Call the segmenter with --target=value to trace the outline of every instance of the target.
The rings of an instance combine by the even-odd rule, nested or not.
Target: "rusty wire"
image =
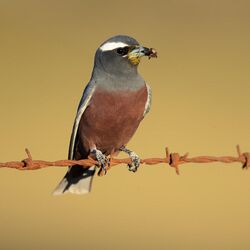
[[[141,164],[152,165],[156,164],[165,163],[174,168],[177,174],[179,174],[179,165],[189,163],[210,163],[214,162],[231,163],[238,162],[242,164],[242,169],[247,169],[250,165],[250,153],[248,152],[242,153],[238,144],[236,147],[237,152],[237,156],[218,156],[220,157],[212,156],[206,156],[188,157],[188,153],[181,155],[178,153],[170,153],[166,146],[165,157],[161,158],[153,158],[141,159]],[[91,158],[79,160],[65,160],[51,161],[37,160],[33,160],[30,151],[27,149],[25,149],[27,156],[29,157],[21,161],[15,161],[0,163],[0,168],[11,168],[21,170],[34,170],[43,168],[48,167],[57,166],[63,167],[77,165],[83,166],[84,168],[88,168],[94,165],[98,165],[97,161]],[[123,163],[127,164],[131,163],[131,158],[120,159],[110,158],[108,162],[107,171],[112,167]],[[101,168],[98,175],[103,175]]]

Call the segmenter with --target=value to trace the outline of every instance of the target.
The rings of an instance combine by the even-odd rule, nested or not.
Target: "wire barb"
[[[153,158],[141,159],[141,164],[152,165],[163,163],[167,163],[171,167],[173,167],[178,175],[180,174],[179,167],[181,164],[192,163],[209,163],[216,162],[229,163],[233,163],[238,162],[242,164],[242,169],[248,169],[250,166],[250,153],[248,152],[241,153],[240,145],[236,145],[237,156],[218,156],[220,157],[212,156],[206,156],[188,157],[188,152],[182,156],[178,153],[170,153],[168,147],[165,148],[165,158]],[[78,160],[65,160],[51,161],[37,160],[33,160],[32,156],[29,150],[26,147],[25,151],[28,157],[21,161],[15,161],[0,163],[0,168],[9,168],[21,170],[34,170],[49,167],[55,166],[60,167],[67,167],[75,165],[79,165],[85,168],[88,168],[94,165],[98,165],[98,162],[90,157],[86,159]],[[107,170],[109,170],[114,166],[121,164],[127,164],[131,163],[131,158],[117,159],[111,156],[107,164]],[[103,176],[102,170],[100,170],[100,176]]]

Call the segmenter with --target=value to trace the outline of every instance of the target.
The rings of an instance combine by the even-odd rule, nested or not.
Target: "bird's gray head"
[[[103,71],[109,74],[122,76],[123,75],[128,75],[137,74],[137,67],[139,63],[142,56],[150,56],[152,50],[142,46],[133,38],[128,36],[122,35],[111,37],[111,38],[107,40],[97,49],[95,57],[95,66],[94,70]]]

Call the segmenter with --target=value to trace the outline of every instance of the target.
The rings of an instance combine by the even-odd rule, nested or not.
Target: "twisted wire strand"
[[[142,165],[153,165],[163,163],[165,163],[174,168],[177,174],[180,174],[179,167],[180,165],[190,163],[211,163],[215,162],[228,163],[233,163],[238,162],[242,164],[242,169],[248,169],[250,166],[250,153],[246,152],[242,153],[238,144],[236,147],[237,152],[237,156],[204,156],[188,157],[188,153],[181,155],[175,152],[170,153],[168,147],[166,147],[165,152],[165,157],[161,158],[153,158],[141,159],[140,161]],[[2,163],[0,163],[0,168],[9,168],[21,170],[33,170],[40,169],[48,167],[66,167],[75,165],[79,165],[85,168],[88,168],[94,165],[98,165],[97,161],[91,158],[79,160],[61,160],[53,161],[37,160],[33,160],[32,156],[29,150],[25,149],[28,158],[21,161],[13,161]],[[122,164],[128,164],[132,162],[130,158],[119,159],[110,157],[108,162],[107,169],[108,170],[117,165]],[[102,169],[99,170],[99,175],[104,175]]]

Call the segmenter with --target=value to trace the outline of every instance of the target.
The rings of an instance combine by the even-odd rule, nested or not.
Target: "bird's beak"
[[[155,50],[151,48],[150,49],[146,47],[140,46],[132,46],[128,54],[128,58],[132,64],[136,65],[139,64],[141,57],[146,56],[148,56],[149,60],[152,57],[157,57],[157,54]]]

